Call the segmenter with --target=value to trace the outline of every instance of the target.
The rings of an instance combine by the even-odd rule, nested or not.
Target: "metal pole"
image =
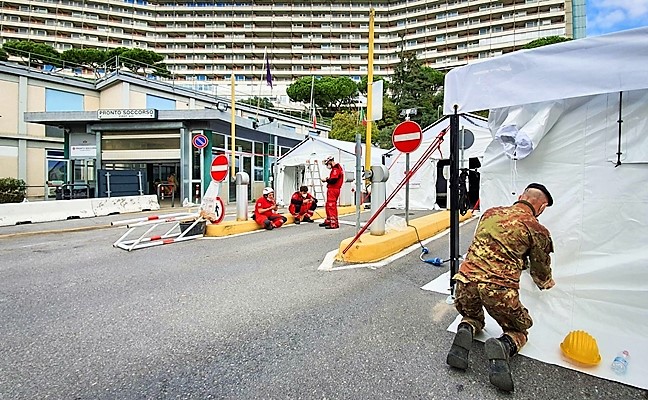
[[[110,173],[108,172],[106,172],[106,179],[107,189],[106,193],[108,198],[112,197],[111,196],[110,183]]]
[[[230,131],[231,137],[231,159],[230,163],[231,169],[230,176],[232,181],[234,181],[236,172],[235,159],[236,130],[236,120],[235,87],[235,76],[233,72],[232,72],[230,80],[231,82],[231,117],[230,115],[231,121]]]
[[[372,121],[373,117],[372,113],[373,93],[373,81],[374,47],[374,29],[375,9],[371,6],[370,11],[369,26],[368,49],[368,64],[367,87],[367,103],[366,126],[366,140],[365,171],[369,171],[371,167],[371,139]]]
[[[361,181],[361,168],[362,159],[361,134],[357,132],[355,137],[356,143],[355,150],[356,160],[355,193],[356,215],[356,234],[360,229],[360,219],[361,203],[362,199],[361,192],[362,188]]]
[[[237,221],[247,221],[249,212],[248,211],[248,185],[250,181],[249,173],[248,175],[245,171],[241,171],[236,174],[236,199]]]
[[[450,118],[450,278],[450,282],[451,296],[454,296],[455,281],[454,276],[457,273],[459,265],[459,185],[459,116],[455,105],[455,112]]]
[[[406,224],[409,225],[409,206],[410,190],[409,179],[406,184],[405,191],[405,216]],[[410,153],[406,153],[405,162],[405,175],[406,177],[409,173],[410,163]]]
[[[144,195],[143,194],[142,179],[142,172],[140,171],[138,171],[138,175],[139,191],[140,196]]]

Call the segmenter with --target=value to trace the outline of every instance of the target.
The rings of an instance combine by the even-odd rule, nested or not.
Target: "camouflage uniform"
[[[457,281],[456,292],[456,308],[463,317],[462,322],[466,322],[473,326],[475,333],[483,329],[485,323],[482,305],[515,343],[518,350],[527,342],[527,331],[532,325],[532,320],[526,308],[521,304],[518,293],[520,277],[522,270],[529,268],[532,279],[541,290],[552,281],[550,252],[553,252],[553,244],[548,230],[538,222],[526,205],[518,203],[508,207],[497,207],[486,210],[481,218],[465,260],[461,265],[459,271],[454,277]]]

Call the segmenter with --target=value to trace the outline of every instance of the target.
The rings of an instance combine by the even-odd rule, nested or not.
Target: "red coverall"
[[[335,163],[331,169],[330,176],[326,179],[327,187],[327,192],[325,208],[326,214],[326,220],[323,222],[333,228],[339,228],[337,205],[341,187],[344,182],[344,173],[340,163]]]
[[[297,191],[292,195],[291,200],[289,207],[289,211],[293,217],[301,220],[302,217],[306,217],[310,218],[313,216],[313,212],[317,206],[317,200],[309,193],[307,193],[306,197],[303,197],[301,192]],[[309,200],[310,198],[311,202],[304,201]]]
[[[282,215],[278,213],[271,209],[262,213],[259,212],[260,209],[266,209],[271,207],[275,205],[275,203],[268,200],[265,196],[260,196],[256,202],[254,211],[255,219],[256,223],[266,229],[270,229],[277,228],[283,225],[284,222],[286,222],[286,218]]]

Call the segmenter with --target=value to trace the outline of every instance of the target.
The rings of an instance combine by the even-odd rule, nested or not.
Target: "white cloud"
[[[596,27],[599,30],[606,30],[615,26],[620,23],[624,22],[626,19],[626,15],[623,11],[619,10],[615,10],[608,13],[600,13],[590,19],[588,17],[588,25]]]
[[[593,1],[594,8],[598,8],[600,13],[607,14],[622,12],[632,19],[640,18],[648,15],[648,0],[600,0],[598,1]]]
[[[587,29],[588,35],[595,34],[600,34],[642,26],[648,26],[648,0],[587,0]]]

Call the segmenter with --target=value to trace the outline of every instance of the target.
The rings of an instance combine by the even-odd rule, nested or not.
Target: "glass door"
[[[257,199],[251,199],[251,186],[252,180],[254,176],[252,173],[252,157],[249,155],[235,155],[235,173],[241,172],[241,162],[243,167],[243,171],[247,173],[250,178],[250,182],[247,189],[248,195],[248,201],[254,201]],[[229,197],[228,199],[229,203],[236,203],[236,184],[235,179],[229,179]]]

